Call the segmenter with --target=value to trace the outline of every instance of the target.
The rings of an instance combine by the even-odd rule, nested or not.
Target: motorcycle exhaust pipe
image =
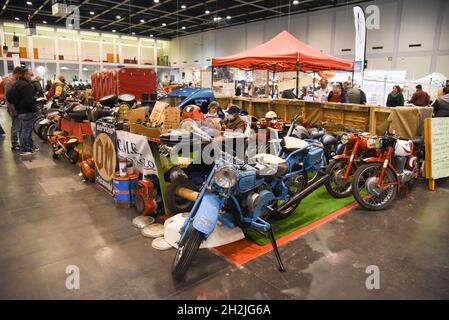
[[[278,208],[276,209],[269,208],[270,211],[282,211],[299,202],[322,186],[329,177],[329,174],[325,174],[315,182],[309,186],[301,192],[293,197],[285,203]]]

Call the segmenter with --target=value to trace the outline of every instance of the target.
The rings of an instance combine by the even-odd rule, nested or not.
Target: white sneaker
[[[26,156],[34,154],[33,153],[28,151],[26,152],[22,152],[18,155],[22,156]]]

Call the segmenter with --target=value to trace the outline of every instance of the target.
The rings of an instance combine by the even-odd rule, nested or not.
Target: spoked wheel
[[[38,134],[40,126],[41,128],[40,122],[46,118],[43,116],[39,116],[37,117],[36,118],[33,123],[33,131],[37,136]]]
[[[277,209],[285,203],[295,195],[299,193],[307,187],[307,173],[302,174],[291,178],[287,180],[286,184],[288,188],[288,194],[286,199],[277,201],[272,205],[273,209]],[[299,206],[300,202],[299,202],[281,211],[276,211],[268,217],[274,220],[280,220],[285,219],[293,215],[297,207]]]
[[[350,170],[349,175],[347,179],[344,178],[349,163],[349,159],[339,159],[331,161],[331,162],[326,171],[330,178],[324,183],[329,194],[330,194],[335,198],[345,198],[350,196],[352,192],[352,180],[356,171],[356,167],[353,165]]]
[[[48,142],[51,142],[49,141],[49,137],[50,137],[55,133],[53,132],[57,131],[57,125],[56,123],[52,123],[52,124],[48,126],[48,128],[46,132],[46,139],[44,139]]]
[[[40,126],[39,126],[37,134],[40,139],[44,141],[47,141],[47,133],[49,126],[47,125],[42,125]]]
[[[76,164],[78,162],[79,156],[78,152],[77,152],[74,150],[70,150],[68,153],[68,157],[71,164]]]
[[[178,280],[182,279],[190,266],[195,255],[204,239],[204,235],[196,229],[191,228],[189,232],[186,236],[187,238],[183,246],[179,247],[175,256],[172,266],[172,274],[175,279]]]
[[[386,169],[382,184],[379,188],[377,184],[382,168],[382,163],[371,163],[369,164],[365,164],[359,167],[355,173],[352,185],[354,195],[358,203],[367,210],[374,211],[382,210],[388,207],[396,197],[397,191],[396,178],[394,172],[389,168]]]

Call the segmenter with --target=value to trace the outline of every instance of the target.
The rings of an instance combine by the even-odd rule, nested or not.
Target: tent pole
[[[274,98],[274,93],[275,83],[274,85],[275,81],[276,69],[276,65],[274,65],[273,77],[273,81],[272,92],[271,98]]]
[[[313,101],[315,101],[315,89],[316,77],[316,73],[314,70],[313,82],[313,86],[312,91]]]
[[[213,91],[213,84],[214,80],[213,82],[214,72],[214,66],[212,66],[211,73],[211,88]]]
[[[299,99],[299,59],[296,63],[296,98]]]

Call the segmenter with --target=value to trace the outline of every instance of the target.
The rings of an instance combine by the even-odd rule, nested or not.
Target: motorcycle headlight
[[[350,139],[349,140],[349,136],[348,134],[344,134],[340,137],[342,138],[340,139],[342,144],[348,144]]]
[[[237,173],[235,169],[231,166],[223,166],[216,171],[213,178],[215,183],[220,187],[226,189],[232,188],[237,182]]]

